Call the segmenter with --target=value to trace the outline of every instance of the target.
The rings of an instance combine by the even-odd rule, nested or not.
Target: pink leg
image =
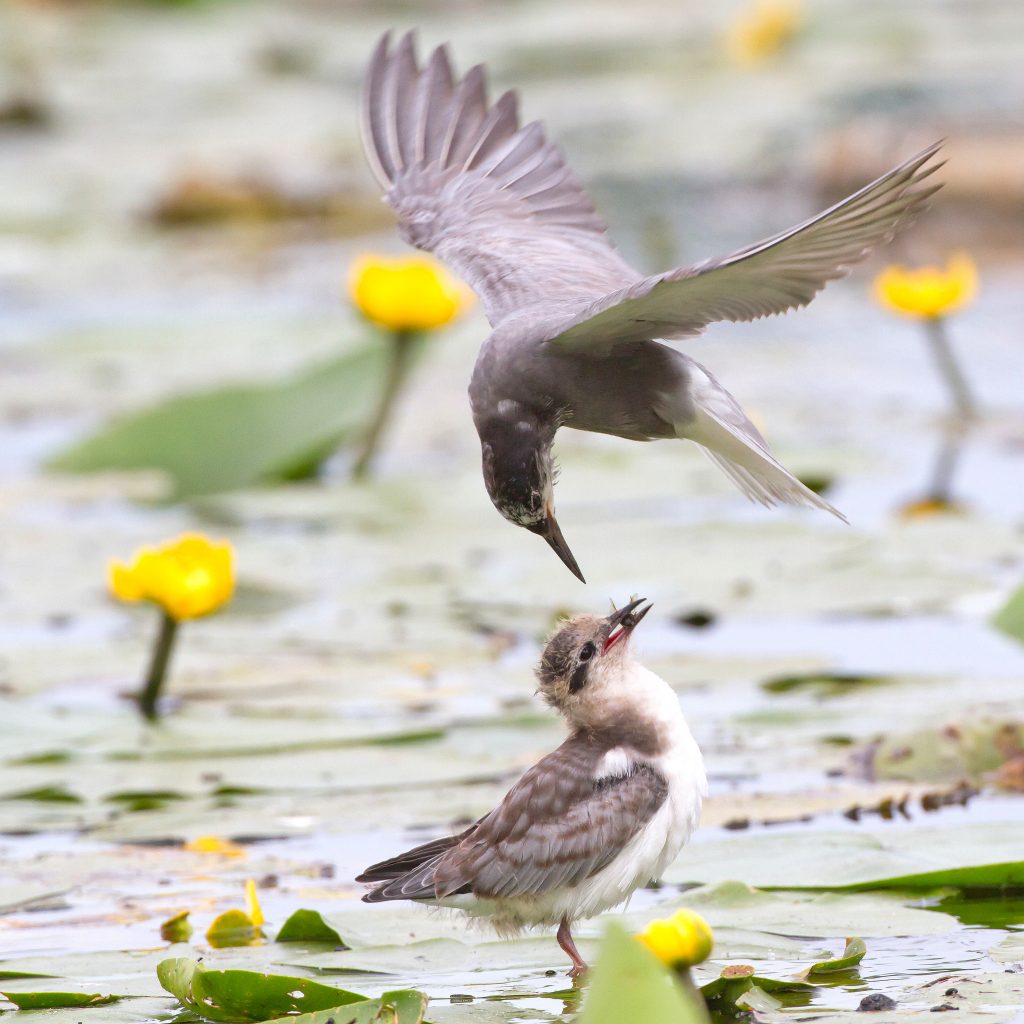
[[[568,918],[562,918],[557,934],[557,940],[561,948],[570,958],[573,965],[568,973],[569,977],[575,978],[583,974],[588,970],[588,966],[579,953],[571,935],[570,924]]]

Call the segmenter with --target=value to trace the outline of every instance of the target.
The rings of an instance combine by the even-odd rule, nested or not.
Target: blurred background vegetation
[[[243,878],[257,877],[268,918],[279,923],[302,901],[350,913],[347,935],[371,944],[449,933],[414,916],[361,917],[351,879],[369,861],[487,810],[519,770],[558,740],[558,730],[532,701],[531,663],[556,614],[642,593],[656,602],[642,639],[648,662],[678,688],[709,762],[713,790],[699,842],[755,841],[764,820],[798,843],[813,829],[922,829],[921,850],[951,827],[1002,829],[1019,820],[1024,758],[1020,727],[1024,598],[990,625],[1024,577],[1024,247],[1024,7],[1016,0],[820,0],[801,4],[635,0],[365,2],[308,0],[4,0],[0,20],[0,877],[41,898],[64,876],[73,894],[35,909],[0,898],[0,953],[49,955],[152,947],[161,921],[186,906],[209,915],[239,903]],[[404,253],[360,153],[357,90],[368,53],[383,29],[419,27],[422,48],[449,40],[458,68],[486,61],[494,90],[520,88],[525,119],[542,118],[591,192],[625,255],[647,271],[726,252],[802,220],[936,139],[946,137],[945,187],[915,228],[800,313],[751,325],[719,325],[685,347],[729,383],[785,461],[850,517],[850,528],[802,512],[751,509],[694,449],[562,433],[559,519],[592,584],[583,589],[536,539],[503,523],[486,499],[464,386],[486,326],[478,306],[424,340],[366,479],[352,480],[360,433],[378,401],[389,338],[351,304],[348,271],[363,253]],[[190,624],[171,669],[164,724],[146,728],[124,696],[139,688],[157,621],[108,599],[106,564],[188,530],[231,541],[238,588],[224,611]],[[273,392],[279,430],[244,426],[227,437],[232,489],[198,488],[187,502],[159,472],[65,474],[46,468],[98,431],[173,399],[176,418],[156,431],[194,466],[206,465],[214,427]],[[890,263],[943,266],[960,250],[977,266],[979,293],[945,324],[979,414],[957,416],[918,325],[875,302],[870,282]],[[560,1013],[530,994],[554,944],[539,940],[471,963],[446,953],[430,977],[405,979],[447,999],[484,963],[492,994],[519,985],[518,1012]],[[985,907],[945,894],[950,928],[933,966],[976,969],[1024,918],[1018,902]],[[881,987],[909,974],[929,930],[913,917],[896,939],[872,943],[893,906],[857,900],[870,950],[861,973]],[[725,947],[806,964],[844,915],[821,913],[782,948],[776,935],[808,908],[762,898],[757,925],[777,938]],[[746,911],[713,899],[701,910],[727,939]],[[275,448],[301,416],[306,457],[282,466]],[[238,858],[183,845],[212,834],[241,845]],[[755,848],[735,880],[757,885]],[[676,882],[720,881],[680,868]],[[283,487],[252,484],[276,475],[298,478]]]

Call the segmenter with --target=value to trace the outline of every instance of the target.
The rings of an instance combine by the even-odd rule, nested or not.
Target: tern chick
[[[795,478],[771,454],[763,437],[724,387],[698,362],[655,339],[691,338],[714,321],[747,321],[807,305],[819,290],[911,222],[938,185],[921,183],[937,169],[935,144],[822,213],[790,229],[727,256],[649,276],[641,275],[615,251],[587,194],[537,121],[520,127],[514,91],[489,104],[481,65],[457,81],[444,46],[419,67],[411,32],[392,49],[389,32],[378,42],[364,81],[362,128],[367,157],[408,243],[437,254],[477,291],[493,330],[480,350],[468,392],[481,444],[484,482],[493,504],[506,519],[543,537],[577,578],[584,578],[559,528],[554,512],[552,443],[561,425],[638,441],[675,438],[694,440],[749,498],[767,506],[783,503],[812,506],[843,516]]]
[[[530,926],[558,926],[557,940],[572,962],[572,977],[587,969],[572,939],[571,925],[624,902],[634,890],[658,876],[673,861],[696,826],[707,785],[702,757],[670,685],[636,661],[630,643],[633,630],[651,607],[640,598],[604,618],[580,615],[561,627],[547,643],[537,670],[540,695],[565,719],[571,733],[561,746],[527,771],[495,809],[457,836],[438,839],[368,868],[356,881],[377,884],[363,899],[369,903],[405,899],[459,909],[490,922],[501,936],[511,936]]]

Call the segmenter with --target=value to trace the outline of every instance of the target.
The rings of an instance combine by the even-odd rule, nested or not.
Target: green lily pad
[[[158,469],[168,474],[173,498],[180,499],[307,476],[346,438],[356,433],[372,410],[388,346],[380,340],[279,383],[264,385],[236,385],[175,398],[116,422],[50,460],[50,469],[79,473],[113,470]]]
[[[108,1004],[116,1001],[122,997],[118,995],[105,995],[98,993],[66,992],[13,992],[5,991],[0,994],[22,1010],[49,1009],[96,1006]]]
[[[729,881],[738,878],[761,889],[817,890],[928,889],[946,886],[961,888],[1024,888],[1024,866],[1020,826],[1012,821],[961,826],[904,828],[885,833],[806,831],[758,834],[696,844],[686,849],[665,874],[665,881],[684,883]]]
[[[846,944],[842,955],[836,958],[817,962],[809,967],[807,971],[807,978],[815,978],[822,975],[827,975],[850,971],[861,963],[867,951],[866,945],[863,939],[855,937],[846,939]]]
[[[310,942],[329,943],[346,949],[349,948],[336,930],[325,921],[318,911],[306,909],[298,909],[284,922],[274,941],[281,943],[296,942]]]
[[[856,691],[868,686],[882,685],[890,681],[886,676],[836,672],[813,672],[804,674],[780,676],[773,677],[762,682],[761,686],[766,692],[780,694],[809,688],[823,696],[836,696]]]
[[[705,1024],[709,1020],[707,1010],[692,984],[687,986],[617,923],[610,921],[590,981],[579,1024],[621,1024],[625,1021],[670,1021],[674,1024]]]
[[[765,891],[734,881],[688,890],[679,897],[657,907],[658,915],[666,916],[680,907],[696,910],[716,929],[722,926],[742,927],[783,935],[830,937],[844,937],[852,930],[875,936],[937,934],[953,929],[956,920],[939,912],[906,906],[900,896],[886,892],[843,893],[825,892]]]
[[[11,793],[4,794],[2,799],[9,800],[34,801],[52,803],[71,803],[78,804],[82,802],[81,798],[62,785],[47,785]]]
[[[873,779],[900,779],[909,781],[955,783],[966,779],[979,780],[1024,750],[1024,726],[1019,721],[1005,720],[969,720],[942,727],[890,734],[878,742],[871,742],[854,761],[863,766],[863,773]]]
[[[364,996],[304,978],[239,970],[211,970],[191,958],[173,958],[161,962],[156,969],[160,984],[187,1008],[209,1020],[220,1022],[258,1022],[300,1013],[330,1009],[364,1000]]]
[[[1015,590],[1005,604],[992,619],[992,625],[1001,632],[1024,644],[1024,584]]]
[[[383,993],[379,998],[346,1004],[341,1006],[288,1018],[290,1024],[420,1024],[423,1020],[428,1000],[425,994],[410,989]]]
[[[719,1013],[728,1016],[734,1015],[736,1008],[767,1009],[770,1001],[773,1009],[783,1005],[806,1005],[814,986],[806,981],[795,979],[775,979],[758,975],[754,967],[748,964],[735,964],[724,967],[718,977],[700,987],[700,991],[708,1006]]]
[[[989,955],[998,962],[1011,963],[1018,962],[1024,964],[1024,933],[1017,932],[1009,935],[1000,943],[988,951]]]

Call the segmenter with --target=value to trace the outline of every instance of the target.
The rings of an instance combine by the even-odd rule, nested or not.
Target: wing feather
[[[485,71],[477,65],[456,82],[445,48],[435,50],[421,71],[416,63],[414,34],[408,33],[393,48],[390,33],[381,38],[370,61],[363,86],[362,133],[370,166],[399,217],[399,229],[407,240],[447,261],[480,295],[492,325],[527,306],[547,306],[562,315],[641,277],[611,248],[604,225],[578,180],[568,169],[558,148],[547,142],[539,122],[519,128],[516,94],[507,91],[492,105],[488,105]]]
[[[667,797],[667,783],[648,763],[636,762],[616,775],[596,776],[608,748],[589,734],[576,734],[532,768],[512,788],[497,808],[457,837],[437,840],[369,868],[356,880],[382,883],[363,898],[367,903],[401,899],[442,899],[453,894],[470,893],[481,898],[520,897],[540,894],[559,887],[577,885],[611,862],[650,820]]]
[[[604,296],[554,326],[548,340],[559,346],[597,354],[617,344],[661,338],[681,338],[698,334],[710,323],[719,320],[748,321],[806,305],[828,282],[846,274],[852,266],[916,218],[940,185],[922,183],[943,164],[932,162],[942,143],[936,143],[824,212],[784,232],[722,258],[652,276]]]
[[[559,887],[577,885],[610,863],[655,814],[667,796],[667,783],[650,765],[636,762],[627,774],[596,780],[594,771],[606,751],[594,745],[587,737],[576,735],[533,767],[466,839],[440,857],[432,875],[438,897],[467,889],[480,898],[531,896]]]

